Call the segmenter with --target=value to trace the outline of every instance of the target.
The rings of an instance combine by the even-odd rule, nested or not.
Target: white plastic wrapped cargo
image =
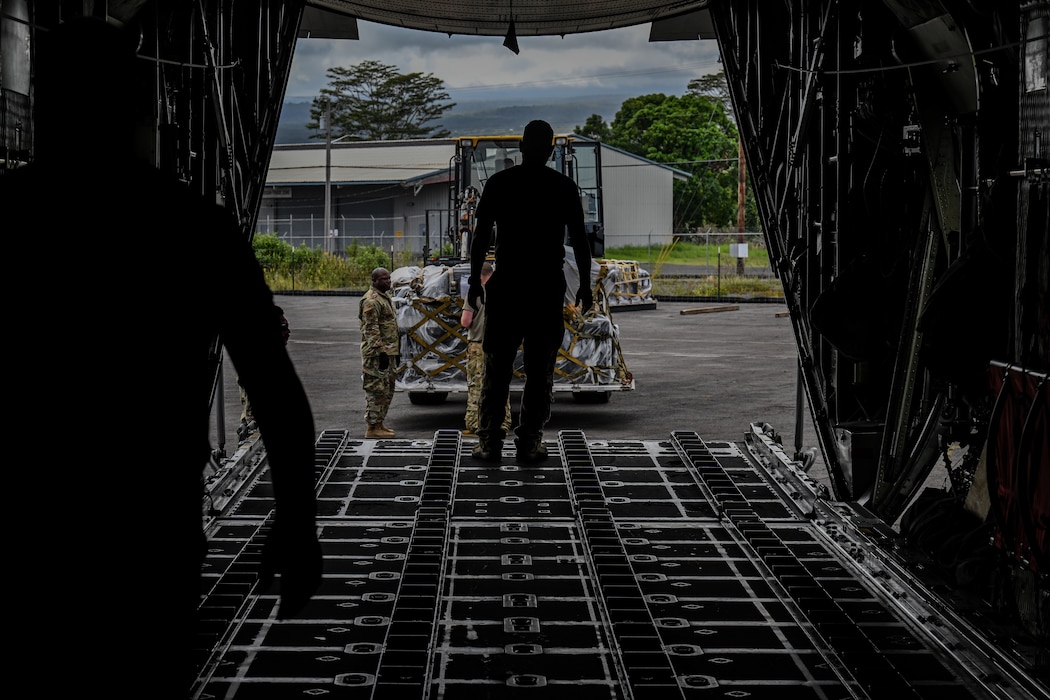
[[[402,364],[396,390],[409,393],[413,403],[431,403],[443,401],[449,392],[466,392],[466,331],[459,323],[469,264],[398,268],[392,275],[392,289],[401,337]],[[618,327],[612,322],[609,303],[610,293],[617,281],[599,262],[592,263],[591,280],[596,283],[594,308],[585,317],[573,306],[579,279],[571,249],[566,249],[565,272],[567,286],[564,313],[565,333],[555,370],[554,391],[570,391],[581,401],[605,402],[611,392],[634,390],[634,380],[627,368],[620,350]],[[519,350],[511,391],[519,391],[523,388],[522,358]]]
[[[459,325],[463,299],[458,294],[455,272],[457,268],[470,269],[462,266],[427,265],[429,266],[397,268],[392,275],[392,294],[399,327],[402,361],[397,380],[397,389],[402,391],[443,394],[439,398],[443,400],[448,392],[466,392],[466,330]]]
[[[598,261],[602,283],[608,296],[610,307],[615,310],[622,307],[655,308],[657,303],[652,291],[652,280],[648,271],[644,269],[635,261],[602,259]]]

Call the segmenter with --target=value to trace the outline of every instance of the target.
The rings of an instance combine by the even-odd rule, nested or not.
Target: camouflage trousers
[[[467,385],[467,407],[465,415],[465,430],[476,433],[479,427],[479,410],[480,396],[484,370],[484,351],[480,342],[469,342],[466,363]],[[510,434],[511,422],[511,403],[508,395],[505,418],[503,425],[503,429],[506,434]]]
[[[238,383],[239,394],[242,411],[240,417],[240,421],[243,423],[250,423],[255,420],[250,400],[247,395],[243,387]]]
[[[380,370],[378,356],[362,358],[362,366],[363,389],[366,399],[365,419],[369,425],[376,425],[382,423],[386,418],[394,393],[396,377],[396,369],[392,362],[388,370]]]

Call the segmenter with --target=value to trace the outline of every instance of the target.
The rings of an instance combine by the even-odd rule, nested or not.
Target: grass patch
[[[709,244],[683,240],[670,241],[659,247],[641,246],[626,246],[606,249],[604,257],[621,260],[635,260],[651,274],[653,295],[660,297],[730,297],[784,299],[784,294],[781,282],[770,274],[768,252],[763,245],[748,244],[748,257],[744,259],[744,275],[737,274],[737,259],[730,256],[730,242],[726,239],[736,239],[731,235],[720,235],[721,241]],[[677,275],[663,275],[663,268],[667,263],[680,267],[695,267],[699,274],[681,273]],[[701,274],[712,269],[721,270],[713,274]]]
[[[743,276],[736,274],[736,259],[729,256],[729,243],[705,245],[686,241],[675,241],[655,250],[645,246],[625,246],[606,250],[604,258],[636,261],[651,274],[653,295],[660,297],[699,297],[784,298],[780,280],[763,273],[768,273],[768,255],[764,247],[750,246]],[[271,234],[257,234],[252,243],[269,287],[275,291],[346,291],[363,292],[370,286],[371,269],[382,265],[391,269],[420,264],[409,253],[397,252],[393,261],[389,253],[372,246],[351,246],[344,255],[334,255],[305,247],[295,248]],[[709,265],[717,265],[721,253],[721,274],[666,276],[659,274],[664,264],[695,266],[699,272]]]
[[[652,281],[653,295],[659,297],[733,297],[783,299],[784,293],[780,281],[771,277],[742,277],[735,275],[718,277],[714,275],[685,278],[681,277],[654,277]]]
[[[726,273],[736,269],[737,259],[730,256],[730,241],[706,244],[679,240],[659,246],[631,245],[605,249],[604,258],[638,261],[654,277],[660,276],[664,264],[717,267],[720,259],[722,270]],[[768,253],[764,245],[755,245],[753,241],[748,244],[748,257],[744,259],[745,275],[747,270],[766,271],[770,269]],[[733,237],[722,235],[722,239]]]

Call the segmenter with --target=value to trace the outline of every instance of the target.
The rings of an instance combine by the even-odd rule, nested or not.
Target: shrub
[[[390,268],[391,264],[390,255],[382,249],[376,246],[361,246],[355,241],[347,248],[346,253],[348,261],[357,268],[366,272],[370,283],[370,279],[371,271],[378,267]]]
[[[257,234],[253,240],[253,247],[270,288],[277,291],[294,290],[329,290],[338,289],[361,290],[367,289],[371,282],[371,271],[377,267],[389,267],[391,263],[388,254],[376,246],[361,246],[354,242],[348,249],[344,257],[304,246],[294,248],[274,234]]]
[[[264,271],[277,271],[291,259],[292,251],[291,245],[283,241],[275,234],[256,234],[253,239],[252,244],[256,257]]]

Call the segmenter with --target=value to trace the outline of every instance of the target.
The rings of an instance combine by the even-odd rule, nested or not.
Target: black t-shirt
[[[492,174],[486,185],[476,213],[478,225],[474,236],[484,239],[486,221],[495,223],[495,277],[520,279],[548,275],[561,275],[564,259],[566,234],[586,240],[582,206],[577,186],[571,179],[545,165],[529,163]]]

